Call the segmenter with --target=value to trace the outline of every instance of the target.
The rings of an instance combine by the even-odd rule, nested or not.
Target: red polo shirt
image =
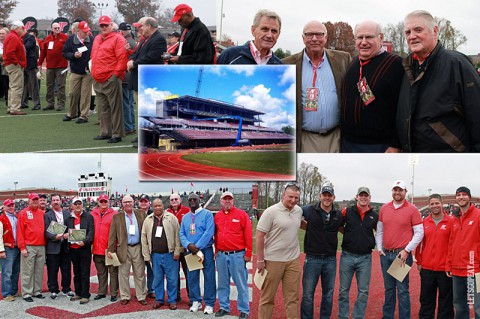
[[[245,256],[250,257],[252,256],[252,225],[249,217],[246,212],[233,206],[227,214],[222,208],[214,217],[215,225],[215,246],[217,250],[224,251],[233,251],[246,249]]]

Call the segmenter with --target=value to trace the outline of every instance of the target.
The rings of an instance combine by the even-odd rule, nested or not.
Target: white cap
[[[401,180],[398,180],[394,182],[392,188],[393,190],[396,187],[400,187],[400,188],[405,190],[406,188],[406,184],[405,182]]]
[[[24,25],[22,21],[16,20],[18,21],[14,21],[12,25],[12,29],[14,27],[24,27]]]

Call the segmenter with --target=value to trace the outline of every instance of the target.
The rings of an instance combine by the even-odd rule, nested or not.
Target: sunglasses
[[[109,26],[108,24],[102,24],[101,23],[100,28],[105,28]]]
[[[106,203],[109,201],[105,200],[101,200],[98,202],[102,203]]]
[[[77,202],[72,205],[82,205],[82,203],[81,202]]]

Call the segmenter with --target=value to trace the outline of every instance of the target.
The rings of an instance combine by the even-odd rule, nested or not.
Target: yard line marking
[[[124,148],[132,148],[132,145],[126,145],[124,146],[116,146],[96,147],[86,148],[68,149],[50,150],[36,151],[22,152],[25,153],[47,153],[60,152],[77,151],[90,150],[105,149]],[[132,153],[130,154],[134,154],[136,153]]]

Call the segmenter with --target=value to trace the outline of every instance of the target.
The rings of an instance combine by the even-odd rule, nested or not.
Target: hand
[[[422,270],[422,266],[417,264],[417,268],[419,272],[420,271]]]
[[[108,251],[107,255],[109,259],[113,259],[113,257],[110,251],[109,253]]]
[[[262,275],[263,275],[265,267],[265,261],[257,261],[257,272],[261,274]]]
[[[126,50],[130,50],[131,48],[130,44],[128,42],[125,44],[125,48]]]
[[[127,62],[127,68],[130,72],[131,71],[134,69],[134,65],[133,60],[131,60]]]
[[[0,258],[6,258],[6,253],[4,252],[0,252]]]
[[[197,246],[195,244],[191,243],[187,246],[187,247],[189,251],[193,254],[197,254],[197,253],[199,250]]]
[[[79,242],[78,241],[77,245],[82,246],[84,246],[85,245],[83,241]]]
[[[57,236],[56,234],[56,240],[58,241],[62,239],[63,235],[62,234],[58,234]]]
[[[402,250],[398,255],[397,257],[402,261],[402,265],[401,265],[402,267],[405,266],[406,261],[407,257],[408,259],[409,253],[404,250]]]
[[[68,235],[69,237],[68,233],[64,233],[66,234],[63,234],[63,238],[66,239],[68,239]]]
[[[384,249],[382,249],[378,251],[380,256],[386,256],[386,255],[383,250]]]
[[[172,63],[177,64],[178,62],[179,56],[172,56],[168,61]]]
[[[446,275],[449,277],[452,277],[452,272],[450,271],[446,271]]]
[[[21,250],[21,252],[22,256],[27,257],[28,254],[27,249],[25,249]]]
[[[179,260],[180,259],[180,255],[178,254],[179,255],[174,254],[173,259],[175,260]]]
[[[75,58],[81,58],[82,54],[82,53],[78,51],[74,53]]]
[[[400,149],[392,147],[388,147],[385,151],[385,153],[399,153],[400,151]]]
[[[244,256],[244,261],[246,262],[250,262],[251,261],[251,257]]]

